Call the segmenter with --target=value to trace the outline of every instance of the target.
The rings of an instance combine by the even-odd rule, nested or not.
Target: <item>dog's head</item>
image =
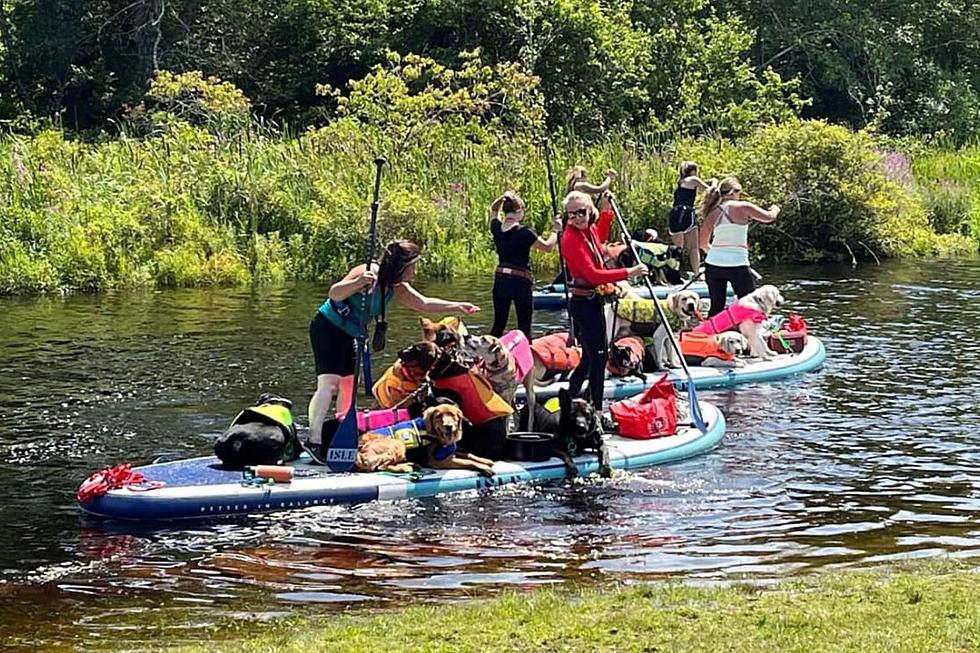
[[[463,351],[480,359],[488,370],[506,369],[513,357],[507,348],[501,343],[499,339],[491,335],[471,336],[472,335],[460,336],[460,346]]]
[[[559,402],[560,410],[559,425],[560,435],[570,437],[574,442],[583,444],[593,441],[598,431],[598,421],[594,407],[587,401],[579,398],[573,399],[566,389],[561,389],[559,393]]]
[[[463,423],[465,419],[461,410],[457,405],[444,403],[427,408],[423,414],[424,421],[427,434],[438,442],[442,446],[449,446],[459,441],[462,436]]]
[[[687,320],[696,318],[700,319],[699,312],[699,304],[700,300],[699,296],[695,291],[689,290],[684,290],[670,294],[667,299],[668,305],[672,313],[682,320]]]
[[[634,374],[642,376],[643,358],[643,339],[635,336],[630,336],[617,341],[610,346],[608,362],[612,372],[620,377]]]
[[[716,334],[715,339],[720,349],[725,352],[734,356],[745,355],[749,350],[749,344],[747,339],[740,333],[736,331],[728,331],[717,335]]]
[[[762,311],[767,315],[784,303],[784,299],[777,287],[773,285],[763,285],[748,296],[752,298]]]
[[[440,355],[440,348],[433,342],[423,340],[399,351],[397,355],[404,376],[410,380],[421,381],[435,365]]]
[[[437,321],[433,321],[424,317],[420,317],[420,324],[423,336],[423,340],[434,343],[439,347],[444,348],[457,346],[461,335],[465,335],[467,331],[460,318],[456,316],[450,316]]]
[[[262,393],[259,397],[256,403],[257,406],[272,404],[278,404],[290,409],[292,408],[292,403],[290,400],[275,393]]]

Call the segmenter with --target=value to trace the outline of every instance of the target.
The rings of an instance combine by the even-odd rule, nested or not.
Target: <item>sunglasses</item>
[[[580,208],[575,210],[566,212],[568,217],[571,218],[586,217],[589,213],[589,208]]]

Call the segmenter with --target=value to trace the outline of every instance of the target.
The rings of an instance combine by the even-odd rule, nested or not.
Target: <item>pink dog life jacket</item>
[[[738,324],[747,320],[757,323],[762,323],[766,318],[766,314],[757,308],[752,308],[736,302],[711,318],[702,322],[691,330],[694,332],[711,335],[718,334],[737,328]]]

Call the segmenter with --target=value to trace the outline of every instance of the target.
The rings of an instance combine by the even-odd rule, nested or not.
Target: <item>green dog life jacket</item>
[[[293,416],[289,407],[276,403],[268,403],[243,409],[233,420],[232,426],[241,423],[259,422],[279,426],[283,433],[286,445],[283,451],[282,460],[293,460],[298,457],[300,453]]]
[[[634,241],[640,261],[652,269],[657,268],[665,267],[680,270],[680,261],[674,258],[667,256],[669,245],[651,242],[642,242]]]

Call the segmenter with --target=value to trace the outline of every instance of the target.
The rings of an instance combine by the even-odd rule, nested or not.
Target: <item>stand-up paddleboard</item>
[[[794,375],[814,370],[822,365],[826,357],[824,345],[817,337],[809,336],[803,350],[798,353],[778,354],[774,359],[767,361],[745,357],[745,365],[737,368],[725,368],[688,366],[696,389],[728,387],[746,383],[775,381]],[[608,399],[618,399],[632,396],[642,391],[662,377],[664,372],[653,372],[645,375],[642,379],[637,377],[621,378],[607,378],[605,382],[604,397]],[[535,388],[535,399],[549,398],[557,395],[560,389],[568,387],[567,382],[560,381]],[[680,369],[672,369],[668,376],[678,388],[685,389],[687,381]],[[517,391],[517,397],[524,397],[525,387],[520,386]]]
[[[561,310],[565,308],[564,286],[560,283],[536,288],[533,293],[533,309],[538,310]],[[695,291],[701,298],[708,298],[708,290],[705,282],[696,282],[689,285],[685,284],[661,286],[653,286],[656,297],[662,299],[673,293],[683,289]],[[639,297],[648,299],[652,296],[647,286],[635,286],[632,291]],[[734,296],[730,284],[728,290],[728,296]]]
[[[487,478],[469,470],[426,470],[416,479],[379,473],[351,473],[333,474],[323,467],[309,464],[308,459],[302,458],[294,463],[294,477],[291,482],[259,485],[243,482],[242,471],[225,471],[216,457],[203,457],[132,468],[144,477],[143,484],[118,488],[88,499],[80,504],[83,511],[99,517],[124,520],[154,521],[212,517],[278,511],[337,504],[358,504],[372,501],[427,497],[462,491],[486,489],[520,483],[541,482],[565,477],[565,468],[560,459],[553,457],[543,462],[519,462],[497,461],[494,466],[495,475]],[[633,470],[673,462],[700,454],[714,447],[725,433],[725,420],[719,409],[701,401],[701,411],[708,428],[705,433],[679,420],[677,434],[650,440],[636,440],[612,436],[607,439],[611,467],[617,469]],[[574,458],[580,475],[586,475],[598,471],[597,455],[591,453]],[[686,406],[679,405],[680,418],[687,413]]]

